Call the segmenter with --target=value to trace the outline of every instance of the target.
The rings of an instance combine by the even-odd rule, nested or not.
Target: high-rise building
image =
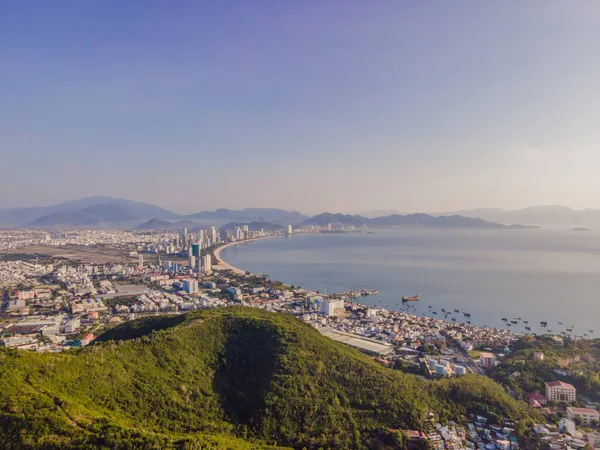
[[[292,225],[288,225],[287,228],[287,234],[290,235],[293,233],[293,229]]]
[[[199,244],[201,249],[206,247],[206,235],[205,230],[199,230],[198,235],[198,244]]]
[[[249,226],[247,225],[243,225],[243,232],[247,235],[249,231]]]
[[[201,246],[198,242],[197,244],[192,244],[191,249],[191,255],[197,258],[200,257]]]
[[[193,294],[197,293],[199,289],[198,282],[199,281],[191,279],[187,279],[183,281],[183,289],[188,293]]]
[[[210,237],[211,245],[214,245],[218,243],[219,241],[218,231],[216,227],[211,227],[211,235]]]
[[[236,240],[238,241],[242,240],[242,229],[240,227],[236,227]]]
[[[212,271],[212,258],[210,254],[208,254],[203,256],[203,272],[206,273],[211,273]]]
[[[144,264],[143,254],[139,254],[138,257],[138,266],[139,268],[143,268]]]
[[[189,258],[189,264],[188,264],[191,269],[195,268],[196,262],[196,257],[192,255],[190,255]]]
[[[187,228],[184,228],[180,230],[180,245],[185,248],[187,245],[188,232]]]

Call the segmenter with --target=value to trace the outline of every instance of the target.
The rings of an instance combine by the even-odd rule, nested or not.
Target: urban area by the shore
[[[193,310],[243,305],[293,315],[318,330],[322,335],[366,353],[385,366],[417,374],[430,379],[473,374],[496,377],[497,368],[509,361],[523,337],[505,329],[485,327],[363,305],[360,299],[378,293],[374,290],[324,294],[282,283],[232,266],[221,258],[220,252],[228,246],[285,234],[333,232],[331,227],[294,230],[289,226],[284,231],[270,232],[241,226],[229,231],[214,227],[192,233],[186,229],[178,231],[67,230],[55,231],[24,230],[0,231],[0,290],[3,294],[0,347],[45,352],[73,351],[91,344],[102,331],[126,321],[155,314],[181,314]],[[540,410],[540,422],[534,430],[540,441],[554,448],[600,447],[600,432],[596,431],[598,398],[578,395],[573,384],[552,378],[525,394],[530,407]],[[511,422],[491,425],[486,417],[476,416],[463,425],[432,423],[429,430],[406,430],[410,439],[427,440],[435,448],[476,448],[489,450],[519,448]],[[566,344],[564,336],[543,336],[559,345]],[[543,361],[545,356],[542,350],[530,354],[531,361]],[[562,369],[565,380],[578,375],[566,366]]]

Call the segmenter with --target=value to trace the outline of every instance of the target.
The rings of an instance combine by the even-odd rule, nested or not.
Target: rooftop
[[[560,381],[553,381],[549,382],[546,382],[545,384],[550,387],[556,387],[560,386],[562,387],[575,389],[573,385]]]
[[[598,414],[598,411],[594,409],[588,408],[578,408],[568,407],[567,410],[569,410],[574,413],[579,414]]]

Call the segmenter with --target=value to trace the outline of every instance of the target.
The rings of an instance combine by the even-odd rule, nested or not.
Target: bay
[[[469,320],[474,324],[508,328],[516,332],[524,332],[527,325],[535,332],[550,331],[557,334],[571,328],[574,335],[589,337],[600,335],[600,233],[563,230],[455,230],[404,229],[336,234],[303,234],[277,237],[235,245],[223,250],[220,256],[230,264],[253,273],[266,273],[270,278],[309,289],[330,292],[348,291],[357,285],[362,289],[379,289],[378,295],[359,298],[361,304],[405,311],[461,322]],[[402,305],[401,296],[421,295],[421,301]],[[518,322],[509,326],[501,318]],[[542,327],[539,321],[548,321],[548,327]],[[451,313],[444,318],[443,308]],[[468,319],[463,312],[471,313]]]

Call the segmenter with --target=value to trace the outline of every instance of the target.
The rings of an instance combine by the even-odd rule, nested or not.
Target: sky
[[[183,1],[121,0],[33,1],[8,0],[0,3],[0,207],[45,205],[92,195],[106,195],[149,202],[183,213],[215,208],[277,207],[310,213],[391,210],[406,212],[439,212],[481,207],[517,208],[534,205],[561,204],[577,208],[600,208],[600,2],[538,0],[474,1],[329,0]]]

